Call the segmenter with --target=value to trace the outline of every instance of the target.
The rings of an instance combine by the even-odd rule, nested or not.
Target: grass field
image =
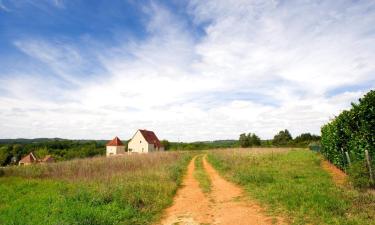
[[[105,158],[99,158],[69,161],[47,165],[40,165],[10,168],[3,170],[3,175],[0,179],[0,224],[107,224],[149,224],[158,220],[161,215],[162,210],[172,203],[172,199],[181,181],[181,178],[193,154],[174,152],[172,153],[160,153],[140,155],[134,155],[109,159]]]
[[[208,161],[228,179],[244,187],[249,196],[259,202],[267,209],[269,213],[276,215],[282,215],[289,219],[292,224],[356,224],[360,225],[369,224],[375,224],[375,196],[370,194],[362,193],[350,188],[339,187],[334,184],[331,177],[320,166],[321,158],[315,153],[305,150],[289,150],[262,149],[258,150],[236,150],[216,151],[208,154]]]

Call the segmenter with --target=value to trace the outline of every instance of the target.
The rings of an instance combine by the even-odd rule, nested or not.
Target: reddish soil
[[[212,210],[210,206],[209,200],[200,189],[199,184],[194,178],[193,173],[195,168],[194,164],[195,158],[189,163],[187,174],[184,179],[182,188],[179,189],[174,199],[174,204],[169,208],[166,211],[164,219],[160,223],[164,225],[189,224],[189,225],[210,224],[212,221]]]
[[[332,177],[332,178],[336,184],[340,185],[344,185],[347,181],[347,175],[342,171],[335,166],[329,162],[325,160],[322,160],[322,164],[321,164],[323,169],[327,171]]]
[[[188,166],[188,172],[183,183],[184,186],[178,191],[175,197],[173,205],[167,209],[164,218],[161,223],[163,225],[192,225],[207,224],[230,225],[252,225],[285,224],[281,218],[273,218],[265,215],[264,211],[260,206],[243,196],[243,190],[239,187],[223,179],[211,165],[205,160],[203,161],[205,169],[211,180],[212,186],[211,192],[205,195],[200,188],[198,182],[193,178],[194,166],[194,158]]]

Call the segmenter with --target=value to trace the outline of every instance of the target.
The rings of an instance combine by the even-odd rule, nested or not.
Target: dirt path
[[[183,224],[190,225],[211,224],[213,215],[210,205],[209,200],[200,189],[199,184],[194,178],[193,174],[195,167],[194,163],[196,158],[193,158],[189,164],[187,174],[184,179],[182,188],[179,189],[174,199],[174,203],[171,207],[166,210],[165,217],[160,224],[165,225],[170,225]]]
[[[335,166],[329,162],[325,160],[322,160],[322,164],[321,164],[323,169],[327,171],[332,177],[332,178],[336,184],[340,185],[344,185],[346,183],[347,179],[347,175],[342,171]]]
[[[194,158],[188,166],[188,172],[183,183],[184,186],[178,191],[175,197],[173,206],[167,209],[166,212],[165,219],[160,223],[163,225],[193,225],[197,224],[238,225],[262,225],[275,224],[274,219],[265,215],[261,207],[254,203],[250,202],[242,196],[243,190],[235,185],[223,179],[211,165],[204,159],[203,161],[205,170],[210,177],[212,184],[212,191],[207,195],[203,194],[198,183],[193,177],[194,167]]]

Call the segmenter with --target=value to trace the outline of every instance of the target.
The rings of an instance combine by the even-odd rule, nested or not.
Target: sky
[[[336,1],[298,0],[294,1],[278,0],[204,0],[171,0],[167,1],[147,0],[114,0],[110,1],[88,0],[0,0],[0,138],[20,138],[57,137],[73,139],[110,139],[117,135],[122,139],[130,139],[137,129],[153,130],[159,138],[174,141],[187,141],[237,139],[242,132],[254,132],[263,139],[271,139],[279,130],[288,129],[294,137],[305,132],[320,134],[320,127],[332,119],[375,86],[375,1],[347,0]]]

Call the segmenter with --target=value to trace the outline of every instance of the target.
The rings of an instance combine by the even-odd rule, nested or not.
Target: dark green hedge
[[[365,150],[367,149],[372,159],[372,164],[375,165],[375,90],[370,90],[363,98],[359,99],[359,103],[357,104],[352,103],[352,109],[343,111],[343,112],[333,120],[321,128],[321,135],[322,154],[330,161],[340,168],[343,169],[347,168],[348,163],[344,154],[346,150],[349,154],[352,162],[363,162],[365,158]]]

